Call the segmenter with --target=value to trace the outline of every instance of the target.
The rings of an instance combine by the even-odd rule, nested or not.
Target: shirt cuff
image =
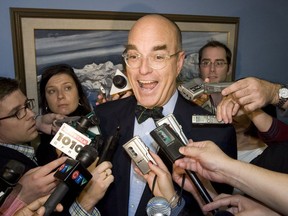
[[[1,206],[0,211],[0,215],[5,216],[9,216],[14,215],[16,211],[26,206],[27,204],[20,199],[19,198],[17,195],[18,192],[15,194],[13,190],[10,195],[6,198],[4,203]]]
[[[76,200],[70,207],[69,210],[69,214],[70,212],[71,216],[101,216],[101,215],[97,208],[95,206],[91,214],[89,213],[84,209],[82,207]]]
[[[175,216],[179,215],[183,208],[184,208],[185,204],[185,201],[182,197],[181,199],[181,203],[180,201],[181,204],[176,206],[176,207],[172,209],[171,214],[171,216]]]

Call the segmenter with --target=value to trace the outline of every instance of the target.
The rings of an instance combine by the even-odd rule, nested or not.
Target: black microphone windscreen
[[[97,164],[98,165],[104,161],[110,161],[111,163],[114,154],[116,150],[118,142],[120,135],[119,133],[120,127],[117,127],[116,132],[113,136],[108,137],[108,138],[105,143],[102,150],[98,161]]]
[[[22,163],[18,161],[14,160],[9,160],[2,171],[0,175],[0,177],[7,181],[8,182],[13,183],[17,183],[21,176],[24,174],[25,170],[25,165]]]
[[[80,161],[81,164],[86,168],[90,166],[96,159],[98,156],[98,150],[93,147],[89,145],[87,145],[83,147],[79,153],[76,158],[76,160]]]
[[[152,197],[147,204],[146,208],[146,212],[148,216],[170,216],[171,212],[171,208],[168,202],[165,198],[161,197]]]

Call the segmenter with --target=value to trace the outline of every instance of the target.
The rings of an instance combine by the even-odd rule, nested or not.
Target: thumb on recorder
[[[179,213],[181,210],[183,206],[184,208],[184,201],[183,199],[183,203],[181,199],[182,204],[176,209],[177,206],[181,198],[177,195],[177,191],[175,191],[172,179],[172,177],[168,169],[158,155],[150,151],[149,152],[157,164],[158,165],[156,165],[151,162],[149,162],[149,168],[152,170],[147,174],[143,175],[141,171],[135,166],[134,170],[146,180],[154,196],[158,197],[162,197],[166,199],[169,203],[172,209],[172,214],[174,209]]]

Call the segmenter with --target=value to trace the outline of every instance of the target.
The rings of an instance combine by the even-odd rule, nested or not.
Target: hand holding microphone
[[[103,161],[111,160],[117,145],[119,136],[119,127],[115,134],[109,138],[105,144],[103,144],[103,140],[99,126],[99,120],[93,113],[81,118],[73,125],[77,130],[76,132],[70,128],[67,132],[66,139],[64,140],[63,135],[57,135],[56,133],[55,139],[61,137],[62,144],[71,143],[71,140],[83,141],[88,140],[84,138],[90,137],[92,140],[90,144],[82,147],[75,159],[68,159],[59,169],[55,174],[55,177],[61,181],[60,183],[44,205],[46,209],[45,215],[50,215],[55,207],[63,198],[69,189],[75,191],[82,191],[77,199],[81,206],[83,206],[85,210],[89,211],[104,195],[109,185],[113,182],[114,178],[112,174],[112,164],[109,162],[100,163]],[[98,163],[99,165],[90,173],[86,168],[92,164],[98,156],[98,149],[101,149],[100,159]],[[61,129],[59,133],[64,132]],[[85,133],[85,137],[81,136]],[[63,126],[67,128],[67,125]]]
[[[93,177],[85,187],[77,198],[78,203],[88,212],[92,212],[91,211],[95,206],[102,198],[105,194],[107,190],[110,185],[114,180],[114,177],[112,171],[112,163],[107,161],[104,161],[92,170],[91,173]]]
[[[150,162],[148,164],[150,170],[147,174],[143,174],[138,167],[135,167],[135,171],[144,178],[147,182],[154,196],[147,204],[146,211],[149,216],[159,215],[163,215],[170,216],[172,209],[176,207],[180,200],[178,199],[180,198],[175,191],[171,175],[169,171],[161,159],[158,155],[150,151],[151,155],[157,164]]]
[[[95,160],[97,158],[98,154],[97,150],[91,146],[87,145],[81,149],[75,160],[71,159],[67,159],[65,162],[54,175],[60,182],[48,199],[45,203],[44,206],[46,210],[45,212],[45,216],[50,215],[60,201],[61,201],[70,188],[74,191],[81,191],[84,187],[89,181],[93,177],[86,168],[92,164]]]
[[[77,130],[67,124],[63,124],[60,129],[50,143],[68,155],[72,157],[67,159],[58,170],[54,175],[60,182],[49,198],[44,205],[46,209],[45,215],[50,215],[55,208],[58,203],[62,200],[70,188],[71,189],[76,192],[80,192],[82,190],[92,177],[90,173],[86,168],[90,166],[96,159],[98,155],[98,147],[96,142],[92,142],[94,145],[87,145],[92,141],[89,137],[97,139],[97,135],[90,127],[95,125],[97,133],[100,133],[100,129],[98,128],[99,122],[97,117],[93,113],[89,113],[88,115],[80,118],[77,122],[72,124]]]

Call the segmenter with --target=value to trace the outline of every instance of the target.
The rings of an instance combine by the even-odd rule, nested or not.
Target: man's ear
[[[232,73],[232,66],[231,63],[228,67],[227,77],[228,75],[229,77]]]
[[[227,81],[231,81],[232,77],[232,67],[231,63],[228,67],[227,76],[226,74],[226,79],[225,80]]]
[[[186,52],[182,51],[178,54],[177,63],[177,76],[178,76],[182,69],[184,64],[185,57],[185,53]]]

